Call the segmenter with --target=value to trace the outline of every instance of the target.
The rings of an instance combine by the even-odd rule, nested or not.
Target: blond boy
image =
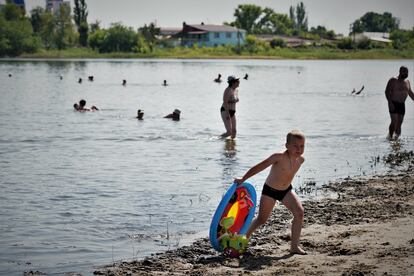
[[[245,236],[249,238],[253,231],[266,222],[270,216],[277,200],[288,208],[294,216],[291,231],[291,245],[290,252],[293,254],[307,254],[304,250],[298,246],[303,222],[304,210],[299,198],[293,190],[291,183],[293,178],[305,160],[302,156],[304,152],[305,142],[305,137],[303,133],[297,130],[293,130],[287,134],[286,145],[286,150],[282,153],[276,153],[258,164],[249,169],[243,177],[234,181],[239,184],[243,183],[244,181],[271,166],[271,169],[264,185],[261,197],[258,216],[254,219]]]

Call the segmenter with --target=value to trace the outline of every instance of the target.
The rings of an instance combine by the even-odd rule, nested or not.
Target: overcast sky
[[[121,22],[125,25],[135,28],[154,22],[160,27],[181,27],[183,22],[190,24],[199,24],[203,22],[207,24],[220,24],[234,21],[234,10],[241,4],[253,4],[263,7],[269,7],[278,13],[288,14],[290,5],[296,6],[300,1],[290,0],[254,0],[248,1],[236,0],[114,0],[86,0],[89,13],[88,22],[101,21],[101,26],[107,28],[112,22]],[[400,19],[400,28],[411,29],[414,25],[414,0],[302,0],[307,11],[309,27],[321,25],[333,30],[337,33],[348,34],[350,24],[369,11],[380,13],[387,11],[391,12],[393,16]],[[45,6],[45,0],[26,0],[27,10],[29,11],[36,6]],[[74,6],[74,0],[70,0],[72,7]]]

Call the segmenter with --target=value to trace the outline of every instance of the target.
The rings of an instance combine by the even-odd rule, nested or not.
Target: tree
[[[40,43],[39,39],[34,36],[32,27],[30,22],[27,17],[22,16],[20,12],[16,12],[16,6],[13,4],[6,4],[3,10],[0,11],[0,56],[17,56],[25,52],[29,52],[28,53],[37,51],[40,47]]]
[[[294,26],[296,30],[296,34],[302,31],[307,32],[308,30],[308,19],[306,15],[306,10],[304,5],[302,1],[296,6],[296,10],[293,6],[290,7],[289,12],[289,18],[294,22]]]
[[[271,20],[273,27],[273,33],[276,34],[285,34],[290,35],[291,31],[294,26],[294,21],[293,21],[285,14],[274,13],[270,20]]]
[[[98,30],[89,37],[89,41],[91,48],[98,49],[100,53],[119,52],[129,52],[134,51],[135,47],[137,47],[138,43],[137,41],[138,39],[137,33],[130,27],[126,27],[119,23],[113,23],[110,28],[106,30],[102,29]]]
[[[149,47],[151,52],[153,51],[153,48],[156,44],[157,39],[156,36],[160,34],[160,28],[157,28],[154,23],[151,23],[147,26],[146,24],[138,30],[141,35],[142,35]]]
[[[316,28],[312,27],[310,31],[310,33],[318,35],[322,38],[329,39],[334,39],[335,37],[335,32],[332,30],[328,30],[323,26],[318,25]]]
[[[87,18],[88,14],[87,7],[85,0],[75,0],[75,6],[73,10],[74,14],[74,20],[78,30],[79,36],[79,44],[84,47],[88,46],[87,45],[88,37],[88,31],[89,27],[87,22]]]
[[[40,21],[41,21],[40,25],[40,29],[38,34],[40,37],[42,41],[45,48],[48,49],[55,48],[55,40],[54,36],[55,32],[55,24],[53,15],[49,12],[44,12],[44,13],[40,15]]]
[[[71,12],[69,6],[65,5],[60,5],[58,14],[53,18],[53,24],[55,28],[54,33],[54,42],[56,47],[60,50],[65,49],[70,46],[74,45],[76,37],[74,31],[74,27],[71,19]]]
[[[90,33],[94,33],[98,30],[100,30],[100,26],[101,22],[99,20],[95,20],[95,22],[90,24],[89,27]]]
[[[295,10],[293,6],[290,6],[289,12],[289,16],[290,20],[293,20],[291,21],[296,22]]]
[[[300,2],[296,7],[296,26],[299,31],[307,31],[308,29],[308,20],[306,14],[305,6],[304,6],[303,2]]]
[[[236,18],[234,25],[238,28],[244,29],[249,34],[253,32],[256,28],[256,22],[259,18],[262,12],[262,8],[258,6],[251,4],[246,4],[242,5],[239,5],[237,9],[235,10],[234,15]]]
[[[253,32],[256,33],[273,33],[273,30],[274,26],[272,20],[274,16],[275,12],[270,8],[267,8],[263,9],[258,19],[256,24],[255,24]]]
[[[35,8],[31,10],[30,15],[31,13],[30,20],[32,25],[33,31],[33,32],[37,34],[40,33],[42,26],[42,16],[45,12],[45,10],[43,8],[39,7],[35,7]]]
[[[4,16],[5,20],[10,21],[16,20],[20,20],[24,18],[24,15],[22,10],[16,5],[12,3],[7,3],[3,8],[2,12]]]
[[[288,15],[276,13],[273,9],[267,7],[263,9],[260,7],[253,5],[239,5],[235,12],[236,21],[230,24],[243,29],[244,29],[251,34],[286,34],[290,33],[290,30],[294,25],[293,21],[286,16]]]
[[[399,29],[399,20],[391,15],[393,14],[385,11],[382,15],[374,12],[368,12],[360,18],[356,20],[351,24],[353,33],[370,32],[390,32]]]
[[[395,30],[390,33],[390,38],[393,42],[393,47],[396,49],[414,49],[414,28],[411,30]]]

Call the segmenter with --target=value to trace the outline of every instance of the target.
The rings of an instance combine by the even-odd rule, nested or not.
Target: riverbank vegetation
[[[47,58],[258,58],[291,59],[414,59],[414,28],[410,30],[399,29],[399,21],[389,13],[380,14],[369,12],[353,22],[350,37],[340,36],[323,26],[308,28],[308,16],[304,5],[300,2],[296,7],[290,6],[289,15],[278,13],[271,9],[249,4],[237,6],[234,13],[235,21],[225,24],[246,30],[248,34],[244,44],[234,46],[228,45],[213,47],[182,47],[171,40],[179,41],[179,37],[163,36],[154,22],[136,29],[115,22],[108,28],[101,28],[99,21],[89,24],[87,20],[88,12],[85,0],[76,0],[72,15],[69,5],[61,5],[58,11],[47,11],[39,6],[30,11],[29,15],[13,4],[9,3],[0,8],[0,57]],[[391,42],[386,43],[367,39],[355,40],[355,34],[372,31],[389,33]],[[292,46],[288,41],[292,38],[299,42]]]

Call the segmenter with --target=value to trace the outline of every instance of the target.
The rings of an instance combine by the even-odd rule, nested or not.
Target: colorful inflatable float
[[[256,205],[256,192],[253,186],[249,182],[245,182],[239,186],[235,183],[228,189],[218,206],[213,217],[210,228],[210,241],[214,249],[235,257],[243,253],[247,246],[247,240],[245,236],[246,233],[254,216]]]

